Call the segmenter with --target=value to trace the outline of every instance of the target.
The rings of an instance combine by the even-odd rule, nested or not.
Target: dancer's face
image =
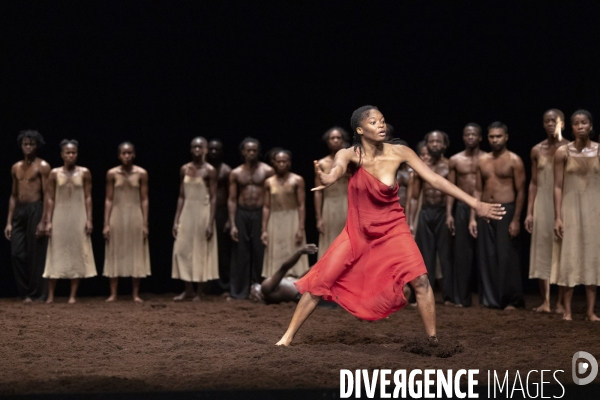
[[[280,175],[287,173],[290,170],[291,166],[291,161],[289,155],[283,152],[278,152],[275,156],[273,160],[273,165],[277,174]]]
[[[121,162],[123,166],[129,166],[133,164],[135,157],[135,153],[134,148],[130,145],[126,144],[121,147],[121,148],[119,152],[119,159]]]
[[[576,139],[587,140],[593,128],[592,124],[588,118],[585,114],[578,114],[574,116],[572,122],[572,126],[573,134]]]
[[[207,148],[206,146],[206,142],[204,140],[200,139],[194,139],[191,143],[190,147],[190,151],[194,158],[202,158],[205,156]]]
[[[377,110],[371,109],[368,114],[361,122],[359,127],[357,127],[357,133],[363,138],[373,142],[383,142],[386,137],[386,124],[385,119],[382,113]]]
[[[431,160],[431,159],[427,146],[422,146],[420,150],[418,155],[421,160],[426,164],[429,164]]]
[[[257,143],[255,142],[246,142],[243,149],[242,154],[246,162],[250,162],[255,161],[258,159],[259,153],[259,147]]]
[[[549,111],[544,114],[543,121],[543,125],[545,130],[549,136],[554,136],[556,133],[556,128],[557,124],[560,124],[560,130],[564,129],[564,123],[557,114],[553,111]]]
[[[430,156],[435,158],[439,158],[444,152],[446,147],[444,143],[444,138],[441,132],[435,131],[429,135],[427,139],[427,147],[429,151]]]
[[[508,138],[508,134],[501,128],[493,128],[489,130],[488,135],[489,144],[493,151],[499,151],[503,149],[506,145]]]
[[[29,156],[36,153],[37,149],[37,143],[35,139],[31,138],[24,138],[22,141],[21,146],[24,156]]]
[[[221,142],[214,140],[210,142],[209,141],[208,148],[207,158],[211,160],[212,161],[217,161],[221,159],[223,150],[223,147]]]
[[[477,127],[469,126],[464,129],[463,134],[463,139],[464,143],[467,148],[473,148],[478,147],[482,139],[480,133]]]
[[[65,167],[66,166],[70,166],[75,165],[78,155],[78,148],[73,144],[68,144],[63,147],[63,148],[61,152],[61,156],[64,162]]]
[[[344,142],[343,137],[341,132],[338,130],[334,130],[330,132],[328,142],[327,144],[331,152],[336,152],[343,148]]]

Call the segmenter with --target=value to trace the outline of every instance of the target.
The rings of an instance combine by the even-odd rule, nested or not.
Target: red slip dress
[[[384,318],[405,306],[407,302],[403,294],[404,285],[427,272],[422,256],[410,232],[403,209],[398,202],[398,183],[392,189],[376,178],[361,166],[351,177],[348,184],[348,213],[345,227],[323,256],[304,277],[294,283],[300,293],[308,292],[329,301],[335,301],[352,314],[364,320],[376,320]]]

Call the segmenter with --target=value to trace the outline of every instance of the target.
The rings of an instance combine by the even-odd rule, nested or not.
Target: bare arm
[[[482,195],[483,188],[483,184],[482,179],[480,166],[479,161],[476,170],[476,185],[474,193],[474,197],[478,200],[480,200]],[[472,209],[471,212],[469,226],[469,230],[472,236],[476,238],[478,233],[477,230],[477,223],[475,218],[476,216],[475,210]]]
[[[104,220],[103,235],[106,240],[110,240],[110,216],[112,211],[112,207],[114,195],[114,184],[115,180],[114,173],[109,170],[106,177],[106,192],[105,205]]]
[[[448,196],[446,200],[446,224],[449,230],[454,237],[455,234],[455,228],[453,214],[453,208],[455,200],[453,196]],[[452,158],[450,158],[449,163],[449,172],[447,178],[448,181],[456,186],[456,161]]]
[[[409,182],[407,188],[407,196],[408,200],[407,204],[408,210],[407,210],[409,222],[409,226],[412,233],[415,234],[414,230],[414,226],[416,217],[417,210],[418,200],[420,194],[420,190],[421,182],[415,171],[412,171],[410,175]]]
[[[143,219],[143,232],[144,238],[147,238],[149,233],[148,223],[149,209],[148,183],[149,178],[147,172],[143,171],[140,176],[140,196],[141,204]]]
[[[305,190],[305,183],[302,177],[298,176],[298,179],[296,187],[296,191],[298,206],[298,210],[299,226],[298,230],[296,234],[296,244],[300,244],[304,238],[305,224],[305,217],[306,213],[305,204],[306,195]]]
[[[11,194],[9,198],[9,206],[8,211],[7,222],[4,233],[6,238],[11,241],[12,233],[12,221],[14,213],[14,210],[16,206],[18,198],[18,192],[17,179],[15,173],[15,166],[13,166],[11,170],[12,184]],[[41,220],[44,221],[44,218]]]
[[[531,156],[531,178],[528,190],[528,201],[526,218],[525,223],[525,229],[530,233],[532,233],[533,225],[533,218],[534,204],[537,193],[537,158],[539,150],[536,146],[532,148],[530,158]]]
[[[262,220],[261,239],[264,245],[268,247],[268,223],[270,216],[270,179],[266,179],[264,185],[264,195],[262,215]]]
[[[185,170],[185,166],[180,167],[180,191],[178,199],[177,204],[176,212],[173,226],[172,231],[174,238],[176,238],[178,232],[179,220],[185,200],[184,184]]]
[[[40,176],[42,184],[42,194],[45,194],[45,189],[48,183],[48,180],[51,170],[50,166],[47,162],[43,161],[40,164]],[[36,236],[38,237],[42,236],[45,232],[45,223],[47,210],[46,209],[46,203],[47,202],[43,201],[43,208],[42,217],[36,228]]]
[[[92,181],[91,172],[87,168],[83,168],[84,192],[85,199],[86,217],[86,225],[85,229],[87,235],[91,234],[93,228],[92,221],[92,198],[91,194],[92,186]]]
[[[515,204],[515,212],[509,228],[509,233],[511,237],[516,237],[520,231],[520,218],[525,199],[525,173],[524,164],[520,157],[513,155],[513,178],[516,192],[517,192]]]
[[[318,179],[321,185],[311,189],[314,191],[322,190],[331,185],[341,178],[346,173],[348,164],[357,156],[353,149],[341,149],[336,153],[332,167],[328,174],[324,173],[316,160],[314,162],[315,168],[317,172]]]
[[[238,242],[238,232],[237,228],[235,224],[235,216],[237,208],[237,182],[236,178],[237,176],[235,170],[230,173],[229,178],[229,187],[228,206],[229,220],[231,228],[230,233],[232,240]]]
[[[215,168],[211,168],[208,172],[209,186],[210,215],[206,235],[207,239],[210,240],[213,234],[213,227],[215,219],[217,203],[218,172]]]
[[[52,231],[52,222],[55,199],[56,172],[51,172],[49,176],[48,182],[46,188],[46,192],[44,196],[44,199],[46,203],[46,235],[51,237]]]
[[[562,239],[564,233],[564,229],[562,219],[562,202],[563,194],[564,172],[564,167],[567,156],[567,145],[563,145],[556,151],[554,159],[554,214],[555,220],[554,231],[557,236]]]
[[[317,229],[319,233],[323,234],[323,225],[322,214],[324,194],[322,190],[317,190],[319,191],[314,191],[315,216],[316,217]],[[317,187],[321,185],[318,174],[321,169],[320,165],[315,167],[315,176],[314,187]]]

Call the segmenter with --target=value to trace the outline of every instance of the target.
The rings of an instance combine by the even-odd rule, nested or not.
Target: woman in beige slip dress
[[[61,156],[64,162],[64,166],[52,170],[47,183],[45,196],[46,206],[46,233],[49,237],[45,268],[43,277],[49,279],[49,290],[47,303],[53,303],[57,279],[71,279],[71,286],[69,304],[75,303],[80,278],[86,278],[96,276],[96,270],[90,238],[92,226],[91,174],[88,169],[76,165],[78,153],[78,142],[74,140],[62,140],[61,145]]]
[[[265,184],[265,196],[263,206],[261,239],[265,247],[263,262],[262,276],[266,278],[272,277],[279,268],[295,253],[304,247],[306,243],[304,228],[305,218],[305,184],[303,178],[296,174],[290,172],[291,162],[291,153],[286,150],[281,150],[273,154],[273,164],[276,174],[266,179]],[[303,254],[285,276],[301,277],[309,268],[307,254]]]
[[[207,140],[199,136],[191,142],[191,150],[193,161],[181,167],[180,171],[181,185],[173,231],[175,239],[173,252],[172,273],[172,278],[184,280],[185,286],[185,291],[173,299],[179,301],[192,297],[196,301],[201,299],[203,282],[219,278],[218,269],[218,251],[215,220],[217,180],[217,170],[204,160],[207,150]],[[198,282],[197,290],[194,294],[193,282]]]
[[[554,225],[554,154],[559,147],[569,142],[561,136],[564,128],[564,115],[560,110],[550,109],[543,114],[543,125],[548,138],[533,147],[531,151],[532,174],[530,183],[525,228],[531,235],[529,279],[539,279],[539,286],[542,304],[532,309],[537,312],[550,312],[550,281],[554,235],[553,229]],[[563,313],[563,290],[560,288],[556,312]]]
[[[319,236],[318,253],[317,257],[319,260],[333,242],[339,235],[345,227],[346,221],[348,202],[347,196],[348,176],[344,176],[334,184],[322,191],[314,191],[315,214]],[[330,154],[318,161],[318,169],[328,173],[332,166],[335,155],[338,151],[347,146],[350,141],[350,136],[343,128],[337,127],[333,127],[326,131],[322,138],[329,148]],[[318,179],[318,171],[315,169],[315,187],[320,186]]]
[[[124,141],[119,147],[120,166],[110,169],[107,174],[105,209],[103,234],[106,242],[104,269],[103,275],[110,278],[110,297],[105,301],[110,302],[117,300],[118,277],[132,277],[132,293],[133,301],[139,303],[144,301],[139,297],[140,279],[150,275],[150,261],[148,239],[148,175],[145,169],[133,164],[135,157],[135,150],[133,144]]]
[[[590,134],[593,128],[591,114],[583,109],[572,114],[571,121],[575,141],[559,148],[555,154],[554,181],[555,223],[554,230],[557,237],[553,249],[553,261],[550,281],[564,288],[564,320],[572,320],[571,304],[574,285],[584,284],[586,289],[587,309],[586,320],[600,321],[600,319],[594,312],[597,287],[600,283],[600,246],[598,246],[598,220],[600,220],[600,167],[599,144],[590,140]]]

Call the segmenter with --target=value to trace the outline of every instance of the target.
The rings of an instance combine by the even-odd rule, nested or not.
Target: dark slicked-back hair
[[[390,124],[386,122],[386,135],[393,137],[395,132],[395,131],[394,127]]]
[[[336,130],[340,132],[342,137],[342,140],[346,143],[350,143],[350,136],[346,130],[338,126],[334,126],[326,131],[323,135],[322,138],[323,141],[328,142],[331,132],[335,131]]]
[[[439,133],[441,134],[443,138],[443,142],[446,148],[447,148],[450,146],[450,142],[448,134],[446,132],[439,130],[433,130],[435,131],[428,132],[424,137],[424,142],[427,143],[429,137],[434,133]]]
[[[496,122],[492,122],[488,127],[488,132],[492,129],[503,129],[503,130],[507,135],[508,133],[508,129],[506,125],[500,121],[494,121]]]
[[[408,146],[408,143],[406,141],[399,139],[398,139],[394,141],[394,144]]]
[[[118,153],[119,155],[123,147],[127,145],[132,147],[134,154],[135,152],[135,147],[132,142],[127,141],[123,141],[125,142],[120,143],[118,147]]]
[[[243,139],[239,146],[240,153],[242,151],[247,143],[256,143],[258,147],[259,153],[261,149],[261,146],[259,140],[251,137],[247,137]]]
[[[469,122],[471,123],[467,123],[463,129],[463,130],[469,127],[472,127],[476,129],[477,130],[480,137],[482,136],[482,132],[481,127],[480,125],[474,122]]]
[[[74,146],[78,149],[79,145],[78,141],[74,139],[68,140],[70,139],[63,139],[60,143],[60,147],[61,151],[63,150],[65,146],[69,145],[73,145]]]
[[[552,112],[558,115],[564,123],[565,118],[564,117],[564,113],[560,110],[555,108],[551,108],[551,109],[546,110],[543,115],[545,116],[547,113]]]
[[[38,149],[42,147],[45,143],[45,142],[42,136],[38,131],[34,130],[24,130],[20,131],[17,137],[17,142],[20,148],[22,145],[22,141],[27,138],[27,139],[31,139],[35,140]]]
[[[350,123],[353,135],[353,146],[357,147],[361,146],[361,142],[360,137],[357,133],[357,129],[360,125],[361,121],[365,119],[368,115],[370,110],[379,110],[376,106],[367,105],[359,108],[355,110],[352,114],[351,119],[351,123]]]
[[[593,119],[592,114],[588,111],[583,109],[579,109],[572,114],[570,119],[571,123],[572,123],[576,115],[585,115],[588,119],[590,122],[590,124],[593,124]]]

